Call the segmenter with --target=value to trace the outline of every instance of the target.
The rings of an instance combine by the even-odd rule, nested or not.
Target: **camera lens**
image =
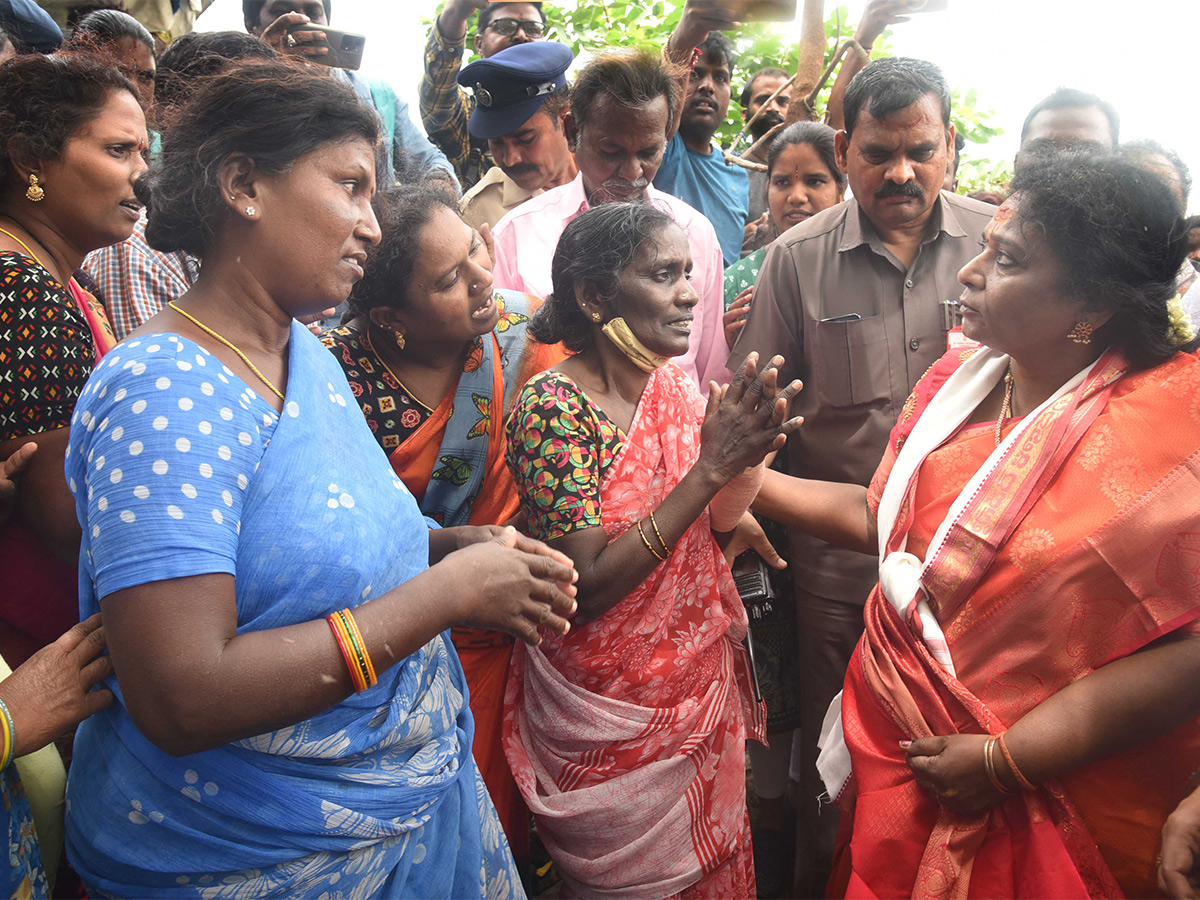
[[[348,52],[357,52],[363,49],[366,39],[360,36],[348,35],[344,35],[341,44],[341,50]]]

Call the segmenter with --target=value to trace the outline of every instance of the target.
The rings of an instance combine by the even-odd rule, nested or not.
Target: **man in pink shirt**
[[[496,287],[525,291],[544,298],[551,290],[551,262],[557,241],[566,225],[591,205],[608,202],[648,201],[670,213],[689,236],[693,265],[691,279],[699,294],[688,353],[674,360],[705,393],[708,381],[727,382],[730,376],[724,364],[729,355],[723,329],[723,272],[721,248],[712,225],[703,215],[683,201],[652,188],[651,182],[661,163],[667,141],[678,125],[681,102],[681,87],[659,56],[646,52],[614,51],[596,57],[580,72],[571,92],[570,110],[563,123],[580,173],[573,181],[531,199],[504,216],[495,228],[496,262],[493,273]]]

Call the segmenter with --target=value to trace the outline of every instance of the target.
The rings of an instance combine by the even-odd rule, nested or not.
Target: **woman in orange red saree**
[[[713,533],[734,528],[756,492],[764,456],[800,424],[785,415],[799,382],[777,391],[774,367],[749,362],[724,395],[713,385],[707,409],[686,375],[667,360],[686,352],[691,318],[698,296],[686,276],[692,265],[686,236],[668,215],[644,204],[612,203],[588,209],[566,227],[554,254],[552,295],[530,325],[537,340],[563,343],[578,354],[526,384],[509,421],[509,458],[530,530],[576,561],[579,616],[564,640],[548,634],[539,646],[516,650],[505,703],[504,747],[523,795],[537,818],[538,830],[572,897],[754,897],[755,889],[745,794],[745,738],[762,736],[766,709],[752,702],[743,639],[748,621]]]
[[[987,232],[983,252],[961,271],[964,333],[984,345],[973,353],[948,354],[924,376],[906,406],[871,488],[776,480],[763,486],[764,512],[880,556],[880,581],[864,608],[866,630],[825,724],[820,765],[827,787],[847,811],[833,888],[853,897],[1105,897],[1154,895],[1158,833],[1200,759],[1200,623],[1200,364],[1189,325],[1171,319],[1172,274],[1183,254],[1182,232],[1167,188],[1146,173],[1118,161],[1073,157],[1027,163]]]
[[[338,360],[376,438],[425,515],[440,525],[493,527],[507,524],[519,512],[516,491],[505,463],[504,413],[524,381],[564,358],[561,348],[527,341],[526,322],[541,301],[527,295],[492,289],[490,249],[485,238],[460,219],[453,197],[436,185],[398,188],[379,196],[376,205],[384,237],[351,296],[352,320],[321,337]],[[528,815],[500,747],[501,712],[514,638],[506,633],[455,627],[451,636],[466,675],[476,730],[473,744],[476,759],[517,861],[525,862],[529,851]]]

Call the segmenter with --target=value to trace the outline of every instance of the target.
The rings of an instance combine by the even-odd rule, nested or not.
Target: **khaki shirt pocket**
[[[891,397],[887,339],[883,315],[846,322],[816,322],[814,374],[817,378],[816,389],[825,402],[833,406],[853,406]]]

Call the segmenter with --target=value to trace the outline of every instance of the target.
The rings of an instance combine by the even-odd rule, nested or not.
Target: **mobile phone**
[[[323,32],[330,52],[324,56],[306,57],[307,61],[344,69],[355,70],[360,68],[366,40],[366,36],[311,23],[295,24],[287,29],[289,35],[297,32],[316,31]]]
[[[943,11],[948,9],[949,0],[910,0],[910,4],[908,8],[898,12],[898,14],[905,15],[913,13],[919,13],[939,11]]]
[[[694,6],[718,6],[732,11],[737,21],[743,22],[766,21],[788,22],[795,19],[797,12],[797,0],[691,0]]]

